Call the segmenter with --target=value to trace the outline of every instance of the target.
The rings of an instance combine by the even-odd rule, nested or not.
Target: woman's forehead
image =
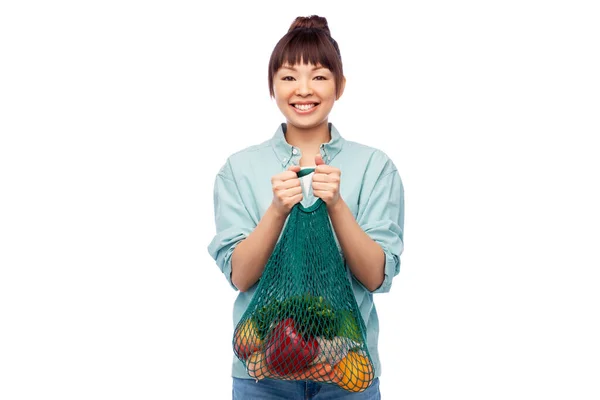
[[[304,63],[291,64],[291,63],[284,62],[279,69],[279,70],[284,69],[295,71],[299,70],[300,69],[307,69],[312,71],[317,70],[323,69],[328,70],[328,68],[320,64]]]

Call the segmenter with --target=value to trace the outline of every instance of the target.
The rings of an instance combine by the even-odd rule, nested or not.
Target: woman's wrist
[[[271,204],[265,213],[265,216],[267,216],[271,218],[276,222],[284,222],[289,214],[289,212],[286,213],[281,210],[273,203],[271,203]]]
[[[336,216],[344,212],[344,209],[348,208],[347,207],[347,206],[340,194],[338,201],[335,204],[331,205],[327,205],[327,209],[330,216],[330,217],[334,218],[334,216]]]

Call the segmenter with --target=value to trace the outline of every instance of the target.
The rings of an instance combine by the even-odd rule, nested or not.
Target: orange
[[[346,390],[354,392],[361,392],[368,388],[374,378],[374,374],[372,365],[369,359],[363,355],[355,351],[349,351],[347,355],[337,364],[335,368],[337,374],[340,378],[338,385]]]
[[[254,353],[249,356],[246,362],[247,370],[248,374],[257,381],[265,378],[270,376],[265,361],[265,356],[264,352],[259,351]]]

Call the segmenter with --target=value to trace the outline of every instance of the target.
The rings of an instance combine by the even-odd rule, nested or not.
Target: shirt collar
[[[286,123],[281,123],[271,140],[271,145],[278,159],[281,163],[283,167],[287,167],[291,163],[299,166],[300,154],[299,149],[295,148],[286,141],[285,136],[285,132],[287,127]],[[321,155],[326,164],[330,164],[333,159],[341,150],[345,142],[345,140],[334,126],[332,123],[328,123],[331,139],[328,143],[321,144],[320,149]]]

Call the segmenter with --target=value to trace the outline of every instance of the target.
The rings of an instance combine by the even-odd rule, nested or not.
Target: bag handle
[[[298,178],[300,178],[309,174],[315,171],[315,168],[304,168],[306,169],[301,169],[297,174]]]
[[[323,204],[325,204],[323,200],[319,198],[317,198],[317,200],[311,205],[307,207],[304,207],[301,203],[297,203],[294,207],[298,209],[303,212],[308,213],[312,212],[318,208]],[[316,168],[310,167],[312,168],[305,168],[300,170],[297,174],[298,178],[301,178],[315,171]]]

